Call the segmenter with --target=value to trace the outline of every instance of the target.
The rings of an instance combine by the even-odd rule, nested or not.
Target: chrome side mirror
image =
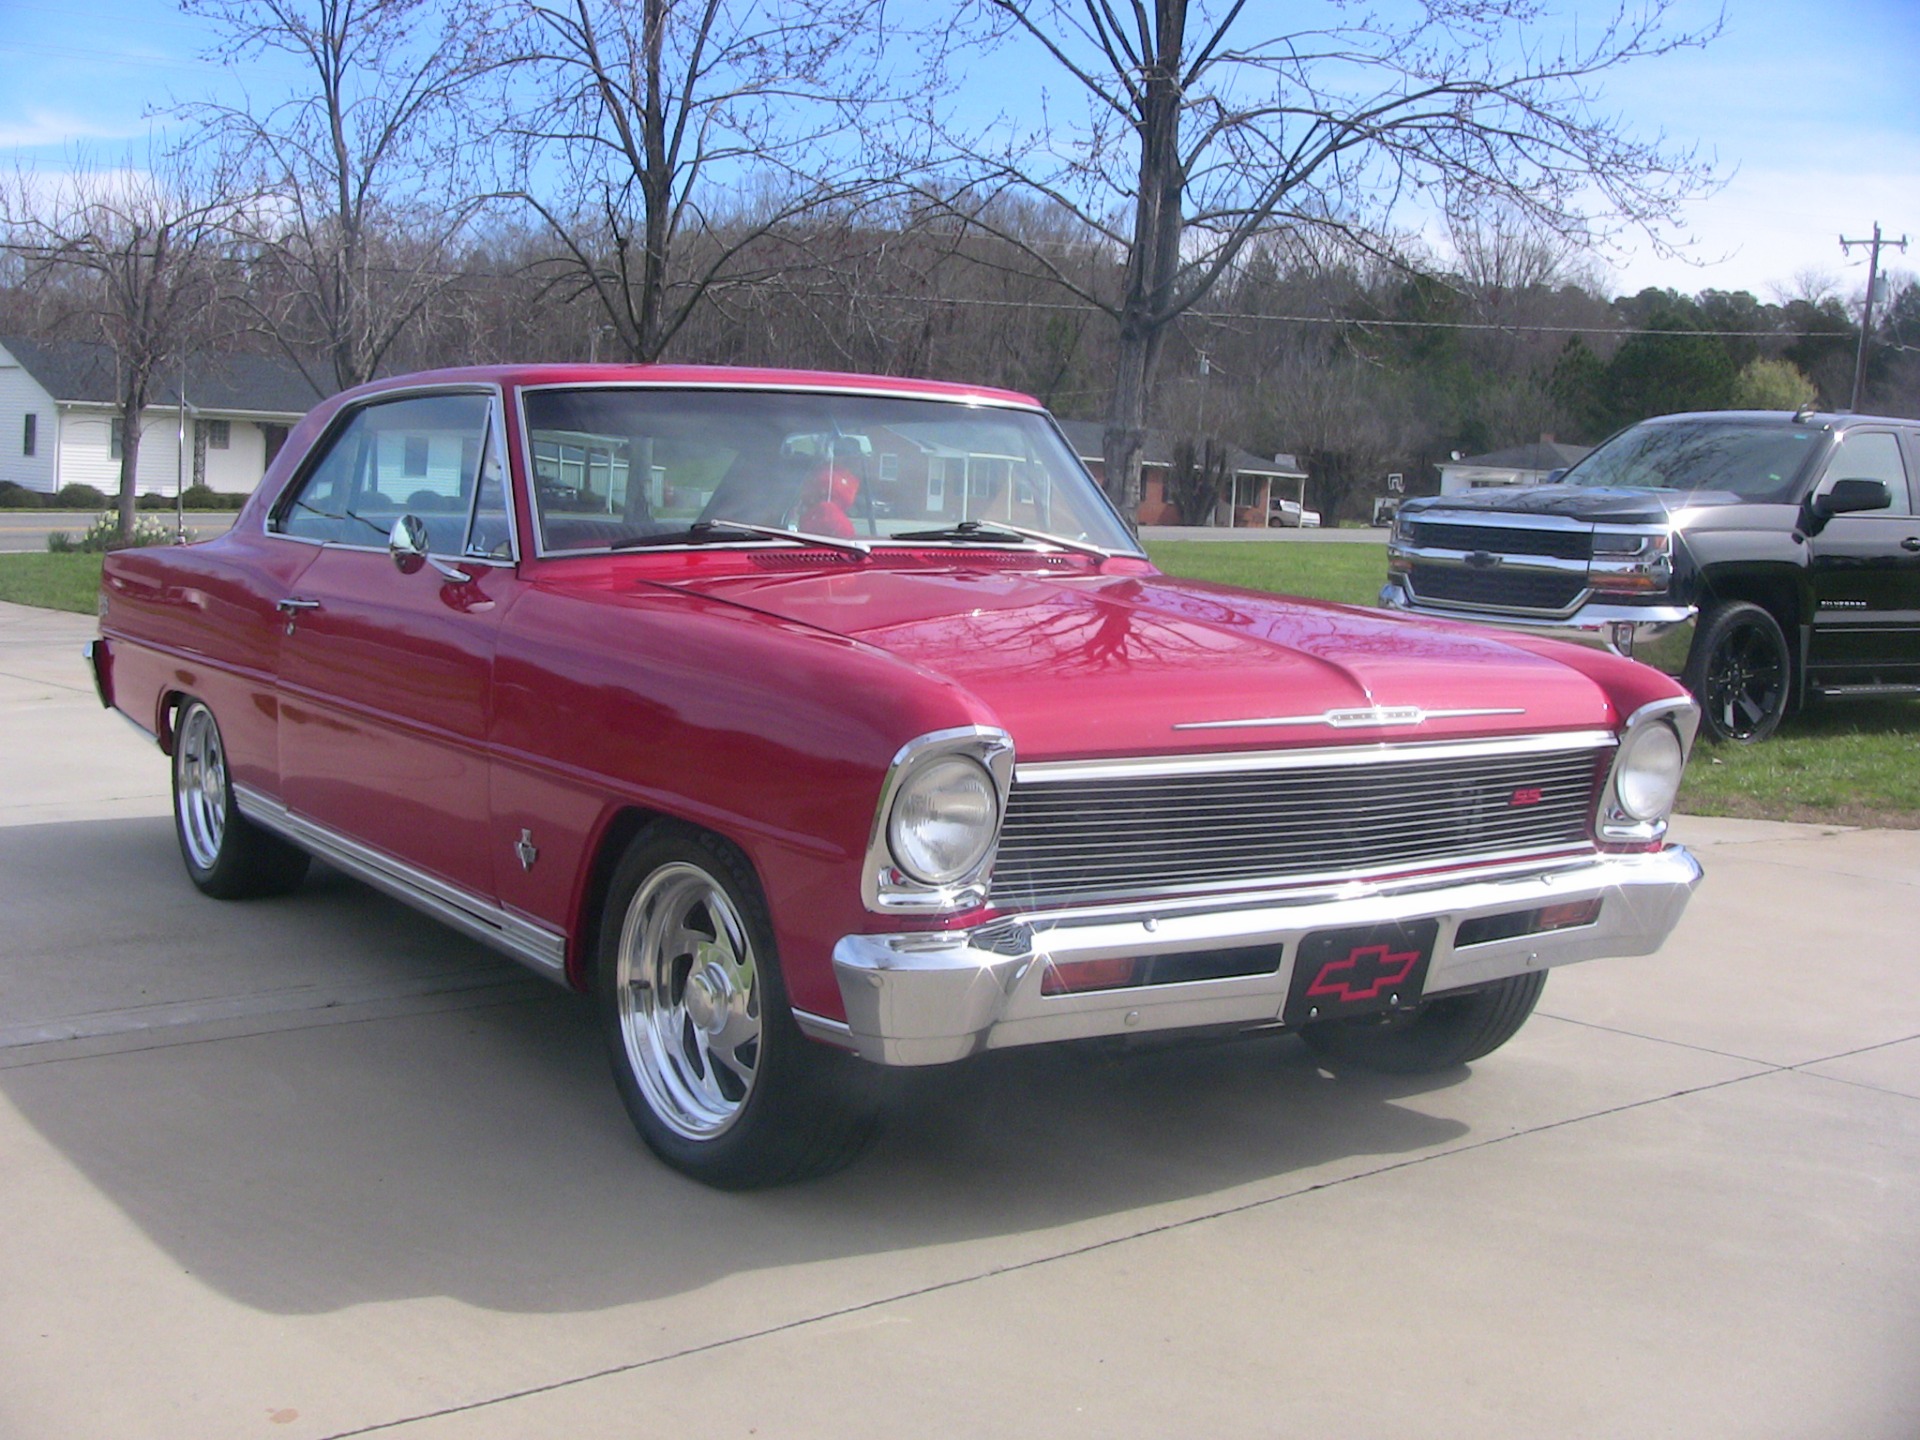
[[[414,514],[406,513],[396,519],[390,532],[388,547],[390,555],[401,574],[414,574],[426,563],[429,541],[428,532],[424,521]]]
[[[388,552],[401,574],[412,575],[428,564],[447,582],[457,584],[469,583],[473,577],[467,572],[434,559],[429,554],[430,539],[426,523],[416,515],[409,513],[400,516],[394,523],[389,536]]]

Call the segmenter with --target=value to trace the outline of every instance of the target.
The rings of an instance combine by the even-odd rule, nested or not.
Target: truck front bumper
[[[1439,928],[1425,986],[1426,996],[1473,988],[1523,972],[1604,956],[1652,953],[1674,928],[1702,871],[1688,851],[1672,845],[1659,852],[1581,857],[1547,868],[1393,887],[1349,886],[1308,896],[1259,896],[1202,909],[1178,904],[1000,918],[968,931],[847,935],[832,955],[847,1021],[795,1012],[803,1031],[885,1065],[923,1065],[954,1061],[982,1050],[1089,1037],[1200,1027],[1278,1025],[1302,941],[1312,934],[1434,918]],[[1279,948],[1277,967],[1263,973],[1069,993],[1047,993],[1049,973],[1077,962],[1217,954],[1252,947]],[[1485,920],[1468,934],[1509,934],[1520,917],[1598,899],[1599,910],[1589,923],[1462,944],[1455,940],[1466,921]]]
[[[1640,606],[1589,601],[1565,617],[1540,617],[1482,608],[1444,606],[1417,599],[1395,576],[1385,584],[1378,599],[1382,607],[1429,618],[1485,624],[1598,648],[1650,665],[1675,678],[1682,675],[1697,623],[1697,608],[1683,605]]]

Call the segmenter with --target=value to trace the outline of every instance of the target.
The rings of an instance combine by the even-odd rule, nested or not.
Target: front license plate
[[[1293,1028],[1312,1021],[1383,1012],[1416,1004],[1422,994],[1437,935],[1437,919],[1310,933],[1300,944],[1282,1020]]]

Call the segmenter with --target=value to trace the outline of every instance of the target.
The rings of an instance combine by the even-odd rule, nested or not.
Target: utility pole
[[[1883,247],[1896,245],[1903,254],[1908,248],[1908,238],[1904,235],[1897,241],[1883,240],[1880,223],[1875,221],[1871,239],[1848,240],[1843,234],[1839,238],[1844,254],[1850,254],[1853,246],[1863,246],[1869,248],[1869,275],[1865,306],[1857,350],[1850,405],[1850,409],[1858,413],[1863,382],[1867,346],[1871,331],[1880,253]]]

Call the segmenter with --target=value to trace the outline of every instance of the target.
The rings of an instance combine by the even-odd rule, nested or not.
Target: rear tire
[[[1487,1055],[1509,1041],[1530,1016],[1545,985],[1546,971],[1530,971],[1463,995],[1443,995],[1428,1001],[1410,1014],[1323,1022],[1303,1026],[1299,1034],[1312,1049],[1336,1064],[1395,1074],[1422,1074],[1454,1068]]]
[[[1787,713],[1792,691],[1792,661],[1785,635],[1772,614],[1757,604],[1734,600],[1713,607],[1702,620],[1684,672],[1683,681],[1700,703],[1704,727],[1717,740],[1734,743],[1755,743],[1771,736]]]
[[[796,1025],[785,993],[765,902],[749,865],[729,845],[704,832],[665,823],[638,834],[613,875],[602,919],[594,989],[617,1088],[633,1123],[648,1146],[667,1164],[696,1180],[723,1189],[762,1188],[826,1174],[852,1163],[877,1130],[870,1066],[805,1038]]]
[[[257,898],[287,893],[301,884],[311,861],[306,852],[249,822],[235,804],[221,733],[209,707],[195,698],[182,704],[174,724],[172,766],[173,806],[176,832],[187,874],[200,891],[219,899]]]

